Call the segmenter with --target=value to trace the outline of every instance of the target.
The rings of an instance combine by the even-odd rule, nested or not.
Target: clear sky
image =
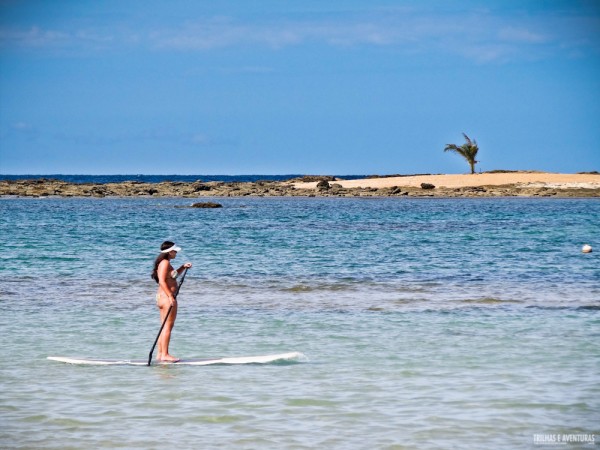
[[[478,142],[480,149],[477,170],[512,169],[569,172],[600,170],[600,1],[554,0],[413,0],[293,0],[181,1],[133,0],[73,1],[0,0],[0,174],[336,174],[467,173],[470,167],[457,155],[442,152],[447,143],[463,144],[462,131]]]

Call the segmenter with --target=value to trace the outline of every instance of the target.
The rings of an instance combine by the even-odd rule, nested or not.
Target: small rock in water
[[[222,206],[221,204],[212,202],[200,202],[198,203],[193,203],[191,206],[191,207],[196,208],[221,208]]]
[[[584,244],[582,248],[582,253],[591,253],[592,251],[592,247],[588,244]]]

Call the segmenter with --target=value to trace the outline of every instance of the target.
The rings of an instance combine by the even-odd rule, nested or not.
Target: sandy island
[[[436,197],[440,198],[473,197],[600,197],[600,173],[563,174],[536,172],[503,172],[499,173],[397,176],[375,177],[356,180],[343,180],[328,176],[308,176],[285,181],[227,182],[204,182],[200,180],[192,182],[173,182],[145,183],[137,181],[126,181],[118,183],[70,183],[60,180],[43,178],[27,180],[0,180],[0,196],[33,197],[181,197],[189,198],[210,197],[289,197],[293,196],[310,197]]]
[[[600,174],[568,174],[533,172],[511,172],[509,173],[454,174],[405,176],[348,180],[338,180],[330,182],[338,184],[347,189],[354,188],[374,188],[378,189],[396,187],[421,187],[422,183],[432,184],[437,188],[457,188],[483,186],[492,186],[515,185],[522,187],[543,187],[557,189],[572,188],[595,189],[600,188]],[[317,182],[294,183],[295,189],[316,189]]]

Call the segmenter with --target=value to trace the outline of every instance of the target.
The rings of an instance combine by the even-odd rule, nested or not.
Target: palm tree
[[[462,133],[466,141],[463,145],[459,147],[454,144],[447,144],[444,151],[452,151],[462,156],[466,159],[469,164],[471,168],[471,174],[475,174],[475,165],[478,161],[475,160],[477,153],[479,149],[475,140],[471,141],[471,139],[464,133]]]

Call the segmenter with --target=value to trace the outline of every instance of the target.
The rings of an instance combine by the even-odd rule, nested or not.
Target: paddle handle
[[[150,351],[148,359],[147,366],[150,366],[151,364],[153,353],[156,346],[159,338],[165,326],[167,320],[171,312],[173,305],[170,306],[160,328],[153,345]],[[184,270],[181,281],[178,286],[174,295],[175,300],[183,283],[188,269],[187,266]]]

